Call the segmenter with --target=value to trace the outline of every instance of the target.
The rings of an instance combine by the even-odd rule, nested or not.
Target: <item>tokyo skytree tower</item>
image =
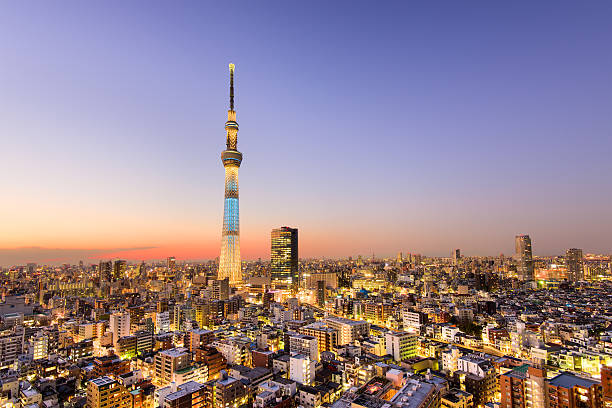
[[[221,252],[218,275],[218,279],[229,278],[230,285],[242,281],[239,224],[239,195],[238,172],[242,159],[242,154],[237,149],[237,141],[238,125],[234,108],[234,75],[235,65],[230,63],[229,67],[230,73],[230,103],[227,122],[225,123],[226,135],[226,149],[220,154],[225,170],[225,194]]]

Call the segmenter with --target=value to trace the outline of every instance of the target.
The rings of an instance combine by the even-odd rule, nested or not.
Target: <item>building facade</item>
[[[271,233],[271,281],[273,286],[286,289],[289,288],[295,289],[299,283],[298,260],[298,229],[287,227],[280,227],[282,228],[273,229]]]
[[[517,272],[518,278],[522,281],[534,281],[534,266],[532,254],[532,243],[529,235],[522,234],[515,237],[515,254],[517,262]]]

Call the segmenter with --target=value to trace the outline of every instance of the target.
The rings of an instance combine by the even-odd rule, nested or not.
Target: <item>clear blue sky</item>
[[[161,2],[8,1],[0,3],[0,121],[2,176],[0,262],[21,262],[13,248],[34,246],[65,251],[78,249],[92,252],[153,247],[156,255],[202,258],[218,256],[223,202],[223,171],[219,155],[224,146],[229,61],[236,63],[236,106],[240,127],[238,147],[245,155],[240,175],[242,247],[245,258],[269,257],[269,229],[282,225],[299,227],[302,256],[388,255],[401,251],[446,256],[454,246],[469,254],[512,253],[515,233],[530,233],[536,254],[557,254],[572,246],[592,252],[612,252],[612,1],[423,2],[325,1]]]

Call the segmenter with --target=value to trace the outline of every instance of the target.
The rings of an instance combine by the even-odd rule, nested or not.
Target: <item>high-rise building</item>
[[[228,112],[228,119],[225,124],[226,134],[226,149],[220,154],[225,170],[225,195],[221,253],[220,257],[218,279],[229,278],[230,285],[242,281],[239,223],[239,195],[238,172],[243,156],[237,149],[237,141],[238,125],[236,121],[236,112],[234,108],[234,64],[230,64],[230,104]]]
[[[31,277],[34,273],[36,271],[37,265],[36,263],[27,263],[26,268],[28,276]]]
[[[130,335],[130,312],[117,312],[110,315],[109,322],[109,328],[113,335],[113,342],[116,343],[122,337]]]
[[[105,281],[110,281],[112,277],[112,261],[100,261],[99,263],[98,272],[100,280]]]
[[[223,279],[216,279],[211,281],[212,285],[212,294],[211,298],[215,300],[229,300],[229,278]]]
[[[325,307],[326,292],[326,288],[325,281],[321,280],[317,281],[317,303],[319,307]]]
[[[454,265],[457,265],[458,262],[461,257],[460,250],[461,249],[453,249],[451,254],[452,260]]]
[[[300,354],[290,355],[290,366],[289,373],[290,379],[299,383],[303,385],[310,385],[313,383],[315,375],[315,367],[316,363],[307,356]]]
[[[113,278],[116,279],[121,279],[125,277],[125,273],[127,269],[127,261],[123,260],[117,260],[114,262],[113,273]]]
[[[566,257],[567,275],[569,281],[576,282],[584,279],[583,260],[583,253],[582,249],[572,248],[566,251]]]
[[[517,235],[515,238],[515,254],[517,262],[517,270],[518,278],[523,281],[534,281],[534,265],[532,255],[532,244],[529,235]]]
[[[296,289],[299,282],[298,261],[298,229],[287,227],[282,227],[277,229],[273,229],[271,233],[271,279],[272,283],[275,287]]]
[[[167,270],[170,271],[174,271],[176,267],[176,258],[173,256],[167,258]]]

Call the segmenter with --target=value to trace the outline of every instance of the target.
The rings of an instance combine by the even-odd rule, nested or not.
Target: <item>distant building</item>
[[[461,257],[460,249],[453,249],[451,255],[452,260],[454,265],[457,265]]]
[[[174,271],[176,268],[176,258],[172,256],[167,258],[167,268],[168,272]]]
[[[317,303],[319,307],[325,307],[326,292],[326,288],[325,281],[321,280],[317,282]]]
[[[580,281],[584,279],[583,258],[583,253],[582,249],[573,248],[566,250],[566,256],[567,276],[569,281],[574,282]]]
[[[527,282],[534,281],[535,278],[534,265],[532,253],[532,243],[529,235],[517,235],[515,238],[515,254],[517,262],[517,272],[519,280]]]
[[[272,285],[279,288],[289,288],[296,289],[299,282],[298,261],[298,229],[287,227],[282,227],[277,229],[273,229],[271,233],[271,262],[270,269]]]
[[[98,270],[98,274],[101,281],[110,281],[112,278],[112,261],[100,261],[99,263]]]
[[[125,274],[127,269],[127,261],[123,260],[117,260],[114,262],[113,269],[113,278],[116,279],[120,279],[125,278]]]

